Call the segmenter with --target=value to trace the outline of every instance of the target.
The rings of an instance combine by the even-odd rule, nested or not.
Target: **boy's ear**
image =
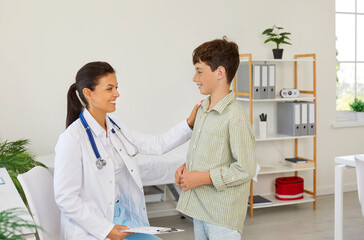
[[[216,70],[218,75],[217,75],[219,80],[225,78],[226,76],[226,71],[225,67],[221,66],[219,66]]]

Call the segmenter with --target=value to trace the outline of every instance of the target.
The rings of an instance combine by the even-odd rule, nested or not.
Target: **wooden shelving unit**
[[[240,54],[240,63],[249,63],[249,92],[237,92],[237,81],[234,77],[233,84],[233,89],[236,96],[236,100],[248,103],[249,105],[249,112],[251,124],[253,125],[253,115],[254,107],[253,103],[257,104],[261,103],[278,102],[307,101],[316,103],[317,99],[316,92],[316,54],[301,54],[295,55],[293,59],[253,59],[251,53],[246,54]],[[285,98],[277,97],[273,99],[253,99],[252,64],[255,63],[277,63],[280,62],[290,62],[294,63],[294,88],[298,88],[298,84],[297,73],[298,69],[297,62],[312,62],[313,73],[312,80],[313,88],[312,90],[300,89],[300,97],[287,99]],[[256,137],[257,145],[259,142],[276,141],[281,141],[285,140],[294,141],[294,157],[301,157],[298,155],[299,139],[312,138],[313,140],[313,159],[306,159],[314,162],[314,167],[299,169],[291,168],[281,163],[276,163],[272,164],[271,168],[262,168],[259,175],[264,175],[280,173],[294,172],[296,177],[300,171],[312,171],[313,177],[313,189],[311,190],[304,189],[304,198],[300,200],[283,201],[276,199],[273,195],[263,196],[272,201],[272,204],[266,205],[254,206],[253,203],[254,188],[253,181],[251,183],[249,205],[254,207],[250,207],[250,217],[253,218],[253,209],[269,207],[280,206],[312,202],[314,211],[316,208],[316,191],[317,143],[316,139],[317,135],[317,127],[316,130],[315,135],[303,136],[289,136],[275,133],[263,138]],[[317,107],[315,107],[315,124],[317,124]]]

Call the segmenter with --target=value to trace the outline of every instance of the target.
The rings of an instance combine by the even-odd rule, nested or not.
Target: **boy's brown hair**
[[[238,68],[240,61],[239,56],[239,52],[237,44],[233,42],[227,40],[226,36],[224,36],[223,39],[217,39],[204,43],[195,49],[193,53],[193,65],[201,61],[210,66],[211,70],[214,71],[220,66],[222,66],[225,68],[228,82],[230,84],[234,77]]]

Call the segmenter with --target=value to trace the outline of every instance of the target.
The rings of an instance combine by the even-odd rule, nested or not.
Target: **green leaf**
[[[272,32],[274,30],[271,28],[267,28],[269,29],[264,30],[262,34],[265,35]]]
[[[267,39],[264,43],[271,42],[269,41],[274,41],[274,39]]]
[[[21,236],[16,234],[21,231],[22,228],[26,228],[43,230],[41,227],[21,218],[20,216],[28,214],[26,210],[27,209],[16,208],[12,208],[0,212],[0,239],[8,239],[10,240],[25,239]]]

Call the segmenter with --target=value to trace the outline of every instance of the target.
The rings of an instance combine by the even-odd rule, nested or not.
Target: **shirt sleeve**
[[[186,120],[184,120],[166,132],[161,134],[153,135],[144,134],[135,130],[129,129],[124,126],[123,129],[130,140],[135,144],[138,149],[139,153],[146,154],[153,154],[158,155],[163,154],[181,145],[190,139],[192,134],[192,131],[188,125]]]
[[[255,147],[255,138],[250,124],[245,117],[240,117],[233,120],[229,123],[229,138],[233,161],[228,167],[223,167],[217,168],[210,170],[210,176],[214,186],[215,186],[218,191],[223,191],[228,187],[238,185],[250,181],[254,177],[256,168]]]
[[[55,148],[56,154],[55,160],[54,183],[54,193],[56,202],[62,213],[64,215],[71,219],[82,227],[87,232],[93,235],[98,239],[105,239],[114,226],[112,222],[108,220],[101,215],[96,213],[95,208],[91,206],[92,202],[86,202],[79,196],[82,188],[82,159],[80,143],[69,133],[66,132],[61,135]]]

